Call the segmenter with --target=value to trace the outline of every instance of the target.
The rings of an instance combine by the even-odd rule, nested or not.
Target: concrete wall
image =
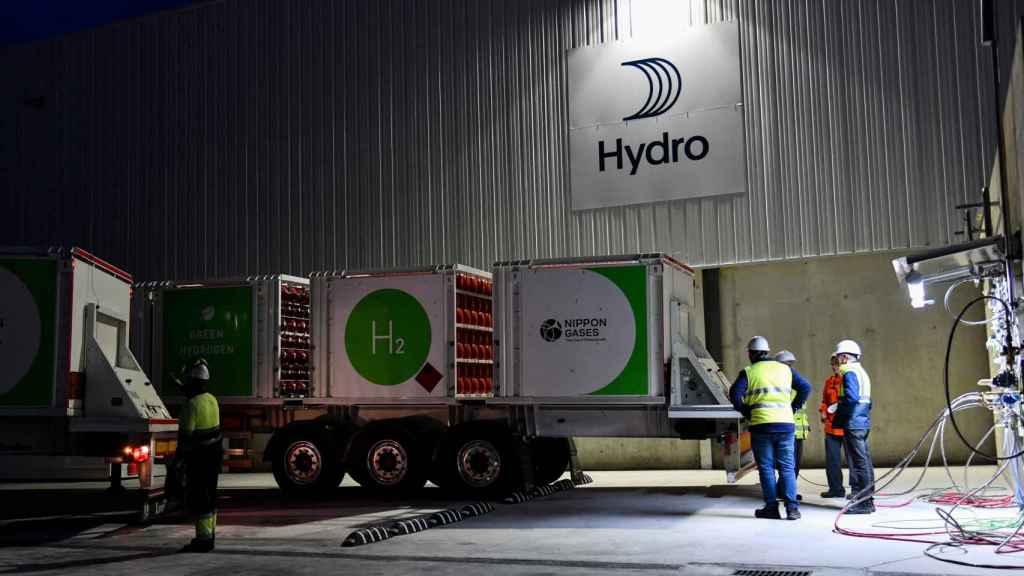
[[[908,452],[945,405],[942,378],[944,351],[952,320],[941,307],[942,291],[928,294],[940,303],[921,310],[914,310],[898,286],[889,261],[897,254],[882,254],[797,261],[788,263],[723,268],[720,275],[721,313],[724,369],[731,377],[747,364],[745,347],[749,338],[757,333],[768,338],[774,350],[789,348],[798,358],[797,367],[816,387],[810,402],[816,411],[823,383],[830,371],[828,359],[838,339],[854,338],[864,349],[863,364],[872,377],[874,406],[871,443],[876,465],[892,464]],[[950,377],[954,396],[974,388],[978,379],[988,377],[987,353],[984,347],[985,332],[982,328],[959,329],[952,356]],[[811,415],[812,436],[805,447],[804,466],[823,466],[823,443],[820,423]],[[962,429],[969,438],[980,438],[991,423],[989,412],[980,410],[964,416]],[[970,285],[961,287],[951,301],[951,308],[957,311],[978,292]],[[950,431],[947,440],[948,453],[961,462],[967,452]]]
[[[667,469],[698,469],[700,465],[698,442],[672,439],[602,438],[577,438],[576,442],[579,459],[583,468],[591,470]]]

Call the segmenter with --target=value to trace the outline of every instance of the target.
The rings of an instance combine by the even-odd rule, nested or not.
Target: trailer
[[[124,476],[137,476],[143,492],[159,490],[153,483],[153,463],[174,451],[177,425],[129,348],[130,329],[131,275],[84,250],[4,248],[0,249],[0,364],[5,368],[0,374],[0,478],[7,480],[83,480],[110,479],[116,488]]]
[[[728,382],[702,343],[703,329],[694,287],[694,271],[664,254],[645,254],[602,258],[499,262],[491,272],[457,264],[407,269],[322,272],[306,277],[280,276],[139,285],[137,319],[151,328],[138,344],[169,404],[180,404],[160,382],[200,355],[210,361],[212,389],[228,418],[241,424],[236,440],[248,440],[255,429],[274,433],[263,452],[282,490],[317,493],[337,486],[346,472],[362,486],[385,493],[417,489],[429,481],[459,494],[495,494],[525,485],[553,482],[571,465],[574,437],[615,437],[713,439],[719,443],[729,482],[753,468],[753,461],[742,419],[727,401]]]

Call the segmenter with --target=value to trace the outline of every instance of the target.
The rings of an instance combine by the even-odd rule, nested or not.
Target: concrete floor
[[[443,497],[432,487],[404,500],[371,498],[348,481],[325,502],[288,502],[281,499],[270,474],[222,475],[217,552],[203,556],[175,553],[192,535],[191,526],[176,517],[145,526],[131,525],[127,516],[108,509],[104,514],[84,513],[83,504],[96,499],[65,485],[0,485],[0,514],[8,519],[0,520],[0,573],[67,574],[274,574],[413,574],[464,575],[487,572],[490,576],[558,574],[571,576],[587,574],[631,575],[688,574],[729,575],[741,568],[803,568],[818,576],[857,574],[994,574],[1006,571],[968,569],[926,558],[921,544],[853,538],[831,532],[840,501],[818,499],[819,487],[802,481],[804,519],[797,522],[754,520],[752,510],[759,505],[759,491],[750,475],[737,485],[722,485],[722,472],[662,471],[654,472],[595,472],[593,484],[516,505],[499,505],[495,512],[455,524],[360,547],[344,548],[339,544],[356,528],[464,504]],[[939,527],[933,505],[915,503],[903,508],[883,510],[876,515],[843,517],[842,526],[867,531],[876,523],[910,519]],[[976,562],[1024,564],[1024,554],[996,556],[987,548],[952,556]],[[930,471],[921,487],[938,488],[949,485],[941,471]],[[977,467],[971,470],[972,483],[990,477],[993,468]],[[1013,517],[1014,510],[985,510],[979,515]],[[808,481],[824,483],[823,471],[805,471]],[[908,488],[914,480],[908,472],[900,483]],[[62,502],[74,502],[77,509],[68,509]]]

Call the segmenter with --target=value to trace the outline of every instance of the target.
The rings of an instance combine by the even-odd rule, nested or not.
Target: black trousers
[[[184,500],[186,512],[195,517],[211,514],[215,511],[217,484],[223,456],[221,445],[199,448],[185,456],[185,496]]]
[[[845,494],[842,467],[843,460],[842,460],[844,437],[829,434],[825,434],[825,448],[826,472],[829,491],[835,494]]]
[[[843,432],[850,477],[851,492],[855,495],[874,484],[874,470],[868,442],[870,430],[853,430],[847,429]],[[873,506],[873,499],[869,498],[856,507],[868,507]]]

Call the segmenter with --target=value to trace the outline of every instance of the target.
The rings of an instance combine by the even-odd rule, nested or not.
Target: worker
[[[846,494],[843,481],[842,464],[842,456],[844,431],[833,424],[842,388],[843,378],[837,356],[833,353],[830,358],[832,373],[825,381],[819,411],[824,433],[826,474],[828,485],[828,490],[820,494],[822,498],[843,498]]]
[[[794,437],[794,474],[798,486],[804,442],[808,435],[810,430],[806,409],[806,403],[805,405],[794,411],[794,424],[795,428]],[[775,355],[775,360],[793,368],[797,360],[794,354],[788,350],[782,350]],[[796,497],[798,501],[802,501],[802,497],[798,492]],[[796,390],[792,390],[792,396],[794,400],[796,396]]]
[[[845,513],[852,514],[872,514],[875,510],[873,501],[874,485],[874,470],[868,440],[870,434],[871,384],[870,378],[860,363],[861,349],[855,341],[846,339],[839,342],[835,351],[842,380],[838,405],[832,425],[844,430],[844,442],[850,475],[850,483],[852,503]]]
[[[195,522],[196,536],[182,551],[191,552],[208,552],[214,549],[216,522],[216,489],[223,456],[218,401],[207,390],[210,378],[209,368],[205,360],[200,359],[193,364],[182,388],[186,401],[179,418],[179,431],[175,461],[184,461],[185,481],[184,498],[186,511]]]
[[[756,335],[748,343],[748,357],[751,364],[741,371],[730,390],[730,399],[735,409],[748,420],[752,447],[757,464],[765,506],[755,511],[756,518],[781,519],[778,504],[777,483],[781,482],[787,520],[800,519],[799,505],[796,496],[796,483],[794,471],[794,411],[802,407],[811,391],[811,385],[795,370],[771,358],[768,340]],[[776,481],[776,462],[778,462],[779,477]],[[795,399],[791,393],[796,388]]]

